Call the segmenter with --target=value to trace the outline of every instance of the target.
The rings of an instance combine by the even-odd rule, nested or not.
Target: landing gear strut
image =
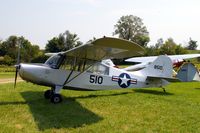
[[[57,87],[53,88],[50,90],[45,91],[44,95],[45,99],[50,99],[51,102],[55,104],[62,102],[62,98],[60,94],[59,93],[62,87],[63,86],[55,86]]]
[[[162,87],[162,88],[164,92],[165,94],[166,92],[166,91],[164,87]]]

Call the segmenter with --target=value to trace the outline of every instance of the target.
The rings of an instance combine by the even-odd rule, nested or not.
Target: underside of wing
[[[135,43],[126,40],[115,38],[105,37],[96,40],[90,43],[85,44],[65,52],[64,53],[66,56],[75,57],[86,59],[94,60],[98,61],[104,59],[119,59],[131,57],[140,55],[144,53],[144,49],[139,45]]]
[[[173,61],[178,60],[182,60],[194,58],[200,57],[200,54],[184,54],[182,55],[169,55],[168,57]],[[124,61],[131,62],[144,62],[142,63],[148,62],[152,62],[158,57],[156,56],[150,56],[146,57],[138,57],[130,58]]]
[[[135,57],[124,60],[127,62],[136,62],[141,63],[142,62],[143,63],[148,62],[152,62],[159,56],[149,56],[145,57]]]

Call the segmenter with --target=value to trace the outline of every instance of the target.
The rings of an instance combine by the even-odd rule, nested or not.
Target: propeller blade
[[[16,87],[16,85],[18,73],[18,66],[16,66],[15,78],[14,87],[15,89]]]
[[[16,69],[15,76],[14,89],[16,86],[17,79],[18,73],[19,68],[20,70],[20,42],[18,40],[17,44],[18,42],[18,50],[17,61],[17,65],[15,65]]]

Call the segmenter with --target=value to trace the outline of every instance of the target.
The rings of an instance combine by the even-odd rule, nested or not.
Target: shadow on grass
[[[147,89],[134,89],[133,91],[137,93],[143,93],[147,94],[160,95],[173,95],[175,94],[167,92],[161,91],[159,91]]]
[[[58,128],[56,129],[63,128],[72,128],[81,127],[85,125],[89,125],[97,122],[103,119],[103,118],[85,108],[79,103],[77,102],[75,98],[71,98],[63,97],[63,102],[59,104],[53,104],[48,100],[44,100],[43,96],[43,92],[36,92],[30,91],[28,92],[22,92],[21,94],[26,101],[29,106],[35,120],[35,121],[38,125],[39,130],[43,130],[53,128]]]
[[[196,88],[194,89],[200,90],[200,88]]]
[[[23,105],[27,104],[27,102],[21,101],[14,102],[10,102],[6,101],[7,102],[0,102],[0,105]]]
[[[90,94],[92,95],[82,96],[72,97],[70,98],[77,99],[82,99],[93,98],[102,97],[115,96],[128,94],[133,92],[121,92],[123,93],[118,93],[108,94],[100,95],[96,95]]]

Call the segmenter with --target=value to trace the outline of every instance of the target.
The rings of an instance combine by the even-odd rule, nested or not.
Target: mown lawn
[[[0,72],[0,79],[10,78],[14,78],[15,76],[15,72]]]
[[[62,104],[53,104],[43,98],[43,91],[49,88],[39,86],[24,82],[17,83],[17,88],[13,90],[13,84],[0,84],[0,132],[6,133],[15,132],[25,132],[23,133],[36,132],[83,132],[121,132],[177,132],[200,132],[200,83],[196,82],[192,83],[174,83],[166,87],[167,93],[164,93],[161,88],[131,89],[104,91],[78,91],[62,90],[63,100]]]

